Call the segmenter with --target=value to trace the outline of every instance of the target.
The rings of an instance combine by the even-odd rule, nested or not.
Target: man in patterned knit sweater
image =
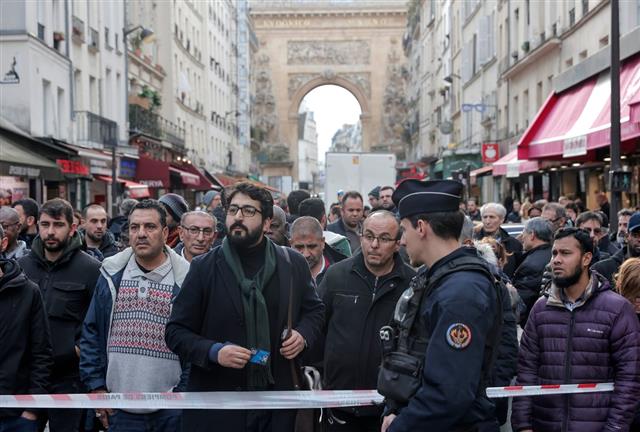
[[[165,209],[156,200],[143,200],[134,207],[129,216],[129,231],[131,247],[104,261],[91,304],[84,323],[81,341],[80,373],[84,384],[91,392],[164,392],[183,389],[188,372],[177,356],[169,350],[164,340],[165,326],[171,312],[172,304],[180,289],[189,268],[189,263],[165,244],[168,233]],[[159,432],[173,432],[179,429],[181,414],[179,410],[111,410],[97,409],[96,414],[105,428],[112,432],[123,430],[151,430]]]

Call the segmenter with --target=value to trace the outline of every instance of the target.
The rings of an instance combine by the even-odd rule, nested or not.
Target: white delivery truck
[[[368,193],[377,186],[395,185],[396,179],[396,156],[392,153],[356,153],[326,152],[325,157],[325,193],[324,198],[327,208],[330,204],[338,201],[337,195],[339,190],[346,192],[352,190],[360,192],[364,200],[364,204],[368,205]]]

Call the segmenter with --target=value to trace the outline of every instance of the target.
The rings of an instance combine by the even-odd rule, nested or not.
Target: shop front
[[[158,199],[162,195],[170,191],[171,186],[170,179],[170,163],[141,156],[137,161],[135,181],[138,183],[148,186],[150,197]]]
[[[588,208],[596,208],[595,196],[597,192],[609,191],[610,131],[611,92],[610,73],[608,69],[559,93],[552,93],[518,143],[518,159],[556,161],[541,168],[552,179],[557,179],[557,189],[552,188],[552,195],[571,195],[583,197]],[[621,139],[620,145],[623,169],[631,173],[636,169],[640,152],[640,53],[623,60],[620,70],[620,117]],[[638,188],[629,188],[623,197],[623,206],[636,205],[638,201]]]

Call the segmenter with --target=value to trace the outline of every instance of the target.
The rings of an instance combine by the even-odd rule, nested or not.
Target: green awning
[[[42,178],[45,180],[59,181],[64,179],[59,168],[54,161],[49,160],[27,149],[16,140],[4,133],[0,133],[0,175],[21,177]]]

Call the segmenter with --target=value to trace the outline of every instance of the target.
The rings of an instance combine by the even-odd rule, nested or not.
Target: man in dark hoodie
[[[84,208],[82,213],[83,219],[83,228],[79,231],[88,249],[95,249],[99,250],[103,257],[106,258],[115,255],[119,251],[112,233],[107,228],[107,214],[105,208],[97,204],[92,204]]]
[[[39,219],[39,237],[33,240],[31,252],[19,260],[19,264],[28,278],[39,285],[42,294],[50,325],[54,361],[51,377],[50,392],[55,393],[84,393],[79,377],[79,352],[78,345],[83,323],[99,274],[100,263],[82,250],[82,240],[73,219],[73,209],[67,201],[57,198],[44,202],[40,210]],[[81,409],[47,409],[39,419],[41,427],[49,420],[49,432],[73,432],[79,429],[82,413]]]
[[[36,284],[27,279],[19,265],[13,260],[0,259],[0,338],[1,342],[0,347],[0,394],[32,394],[47,393],[48,380],[52,361],[49,331],[41,295]],[[0,409],[0,431],[32,432],[37,430],[37,415],[35,410],[9,409]],[[6,247],[7,239],[1,226],[0,229],[0,255]]]
[[[19,213],[20,217],[21,232],[20,233],[19,240],[25,241],[28,250],[29,248],[30,250],[33,239],[37,236],[37,225],[39,209],[38,203],[33,198],[23,198],[12,203],[12,207]]]

